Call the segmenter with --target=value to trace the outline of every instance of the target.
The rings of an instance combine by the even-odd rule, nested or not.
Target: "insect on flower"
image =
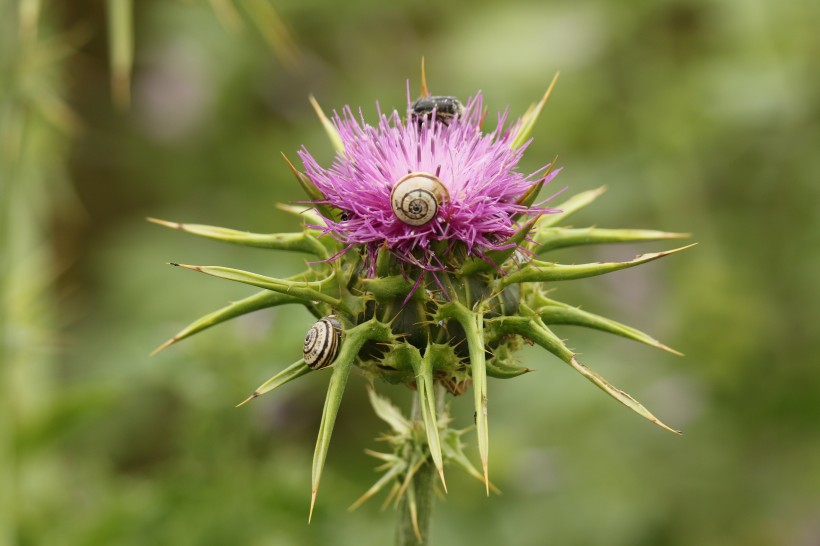
[[[410,118],[416,120],[420,125],[426,120],[430,120],[433,116],[437,122],[448,124],[453,117],[463,114],[464,107],[460,101],[454,96],[423,96],[416,100],[410,107]]]

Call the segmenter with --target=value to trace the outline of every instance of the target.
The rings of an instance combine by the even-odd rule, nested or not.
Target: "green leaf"
[[[277,388],[312,371],[302,358],[296,362],[277,374],[261,385],[246,399],[236,406],[241,406],[256,398]]]
[[[329,257],[328,251],[314,236],[307,232],[291,233],[260,234],[207,225],[175,223],[150,217],[146,219],[152,223],[210,239],[241,245],[269,249],[304,252],[315,255],[321,259],[325,259]]]
[[[515,283],[530,282],[542,282],[572,280],[596,276],[637,266],[678,252],[693,246],[697,243],[664,252],[642,254],[632,261],[624,262],[593,263],[574,265],[566,265],[533,260],[521,269],[499,279],[499,287],[503,288]]]
[[[531,187],[518,199],[517,204],[528,207],[534,203],[540,191],[543,187],[545,178],[549,174],[553,167],[554,161],[548,165],[546,171],[539,182]],[[512,216],[515,220],[520,217],[521,213]]]
[[[487,375],[499,379],[508,379],[519,376],[535,370],[529,368],[510,363],[509,361],[512,357],[511,353],[507,347],[502,345],[495,349],[493,357],[486,361]]]
[[[487,375],[497,379],[510,379],[534,371],[533,369],[515,365],[499,363],[489,359],[486,363]]]
[[[599,315],[587,312],[578,308],[545,298],[540,301],[544,305],[538,309],[537,313],[545,324],[563,324],[580,326],[599,330],[617,335],[655,347],[677,355],[682,356],[682,353],[670,348],[642,331],[636,329]]]
[[[681,431],[671,428],[656,417],[639,402],[630,395],[614,386],[601,376],[573,358],[569,363],[573,368],[609,395],[627,407],[653,423],[664,429],[679,435]]]
[[[387,485],[393,482],[393,480],[398,479],[402,473],[406,470],[406,464],[400,460],[401,464],[394,464],[378,479],[376,483],[372,486],[348,508],[349,511],[353,511],[380,491]]]
[[[387,453],[372,451],[374,450],[365,449],[364,451],[365,453],[389,464],[389,465],[396,464],[402,460],[403,463],[404,459],[394,453]],[[381,465],[380,469],[383,468],[387,465]]]
[[[328,205],[322,202],[326,200],[326,198],[307,176],[296,168],[284,153],[281,155],[296,178],[299,184],[311,200],[316,202],[311,204],[325,217],[329,219],[335,219],[337,216]]]
[[[407,459],[406,471],[402,482],[396,494],[395,504],[398,508],[399,503],[410,487],[414,479],[423,465],[427,464],[426,458],[426,453],[422,454],[418,449],[412,450]]]
[[[267,290],[263,290],[247,298],[231,303],[224,307],[201,317],[184,328],[173,337],[161,345],[152,352],[152,356],[173,344],[213,326],[239,316],[259,310],[285,304],[298,303],[303,304],[304,300],[297,297]]]
[[[456,431],[449,429],[444,433],[446,434],[442,443],[442,447],[445,457],[448,462],[454,462],[464,470],[471,476],[484,483],[484,477],[471,463],[464,453],[460,438],[462,431]],[[490,483],[490,489],[497,494],[501,494],[496,486]]]
[[[413,529],[414,535],[418,544],[422,544],[426,541],[423,540],[421,531],[419,526],[418,515],[418,506],[417,504],[415,487],[408,487],[406,490],[406,497],[407,495],[406,504],[408,509],[412,527]]]
[[[283,211],[298,217],[308,223],[315,226],[326,226],[325,219],[315,212],[315,206],[297,206],[277,203],[276,208]],[[313,232],[320,233],[320,230],[310,230]]]
[[[517,148],[523,145],[529,140],[530,136],[553,89],[558,79],[560,73],[557,72],[554,76],[542,99],[537,104],[532,106],[522,117],[520,127],[511,145],[513,149]]]
[[[386,398],[381,396],[376,393],[375,389],[368,387],[368,397],[376,415],[390,426],[396,434],[409,436],[412,428],[412,424],[401,412],[401,411]]]
[[[321,107],[313,96],[310,95],[309,100],[321,122],[334,149],[339,153],[344,154],[344,145],[340,135],[337,129],[325,114]]]
[[[540,227],[535,231],[532,237],[536,244],[536,253],[541,254],[557,249],[576,246],[597,244],[643,242],[687,238],[690,234],[680,233],[673,233],[650,230],[614,229],[584,228],[571,229],[567,228],[544,228]]]
[[[542,174],[538,183],[532,186],[518,199],[517,204],[525,207],[529,207],[534,203],[555,165],[557,161],[557,156],[552,162],[547,165],[546,171]],[[517,212],[512,218],[514,222],[518,222],[528,212]]]
[[[308,303],[315,300],[329,304],[332,308],[348,311],[341,300],[321,292],[333,284],[333,275],[321,281],[298,281],[273,278],[241,270],[218,266],[200,266],[172,263],[171,265],[193,270],[215,277],[251,285],[300,298]]]
[[[344,359],[341,353],[332,367],[332,374],[327,393],[322,415],[319,432],[313,458],[311,500],[309,516],[309,521],[311,520],[323,468],[326,459],[331,437],[343,394],[352,364],[354,355],[347,353]]]
[[[407,362],[407,366],[413,370],[416,382],[418,403],[425,429],[428,448],[445,490],[447,490],[443,470],[443,464],[436,411],[435,388],[433,377],[433,360],[438,353],[433,346],[428,346],[423,359],[418,349],[405,342],[390,348],[391,359]],[[390,408],[377,408],[377,413],[381,411],[388,414],[380,417],[388,422],[395,431],[404,436],[409,436],[412,430],[412,426],[391,404]]]
[[[376,264],[376,276],[379,278],[388,276],[392,260],[392,253],[385,242],[379,249],[377,253]]]
[[[359,278],[357,286],[361,291],[373,294],[377,300],[382,302],[405,298],[412,291],[414,284],[401,275],[391,275],[393,276],[371,278],[363,277]]]
[[[460,274],[466,276],[473,275],[477,273],[493,270],[495,266],[499,267],[506,262],[526,239],[530,232],[537,222],[539,218],[533,218],[525,224],[512,236],[503,245],[513,245],[505,250],[500,250],[490,251],[485,254],[487,259],[477,258],[469,258],[464,264],[461,269]]]
[[[450,318],[457,320],[464,330],[468,345],[473,389],[479,452],[482,464],[487,495],[489,495],[488,456],[489,441],[488,436],[487,407],[487,369],[486,371],[483,313],[471,311],[460,303],[455,301],[442,305],[438,310],[437,319]]]
[[[432,372],[433,368],[431,348],[429,344],[423,359],[416,348],[413,348],[417,357],[412,360],[415,376],[419,403],[425,428],[428,446],[429,450],[445,491],[448,491],[444,477],[442,456],[438,425],[438,420],[436,410],[435,389]]]
[[[656,417],[640,403],[628,394],[612,385],[602,377],[577,361],[573,352],[539,319],[535,318],[525,323],[518,321],[510,321],[506,324],[515,328],[515,332],[526,337],[555,355],[609,395],[627,407],[653,423],[673,433],[680,434],[680,432],[666,425]]]
[[[324,407],[312,465],[312,485],[309,521],[311,520],[323,468],[326,459],[331,437],[341,400],[351,367],[363,345],[369,341],[392,341],[392,335],[389,326],[374,320],[370,320],[344,332],[339,353],[331,366],[332,372]]]

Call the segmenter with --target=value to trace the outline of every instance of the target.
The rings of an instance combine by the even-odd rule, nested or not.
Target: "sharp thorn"
[[[664,429],[673,433],[677,435],[683,435],[682,431],[672,428],[666,425],[660,421],[656,419],[652,421],[652,422]]]
[[[556,72],[543,97],[541,101],[541,106],[545,105],[549,98],[553,90],[554,86],[555,86],[560,75],[560,71]]]
[[[285,154],[284,152],[280,152],[284,160],[287,164],[293,173],[298,177],[299,173],[298,169],[297,169]]]
[[[309,102],[320,119],[324,119],[325,115],[314,95],[310,94],[308,97]]]
[[[418,521],[418,512],[417,508],[415,504],[411,504],[410,507],[411,518],[411,522],[413,527],[414,533],[419,544],[422,544],[423,540],[422,538]]]
[[[448,491],[444,475],[443,468],[437,468],[439,475],[445,493],[449,492]]]
[[[180,340],[177,339],[179,338],[174,337],[166,341],[151,352],[149,356],[154,356],[166,348]]]
[[[169,262],[169,264],[178,267],[180,267],[201,272],[202,270],[201,266],[177,263],[173,262]]]
[[[159,219],[151,217],[146,217],[146,220],[151,223],[152,223],[173,229],[183,230],[184,228],[183,224],[176,222],[172,222]]]
[[[311,495],[311,499],[309,515],[308,523],[310,524],[312,517],[313,509],[314,511],[315,502],[318,490],[314,488]]]
[[[678,351],[658,342],[657,347],[668,352],[677,356],[685,356],[682,352]]]
[[[254,391],[250,396],[240,403],[235,406],[237,408],[242,406],[259,396],[261,395],[258,391]]]
[[[421,87],[420,92],[422,97],[427,97],[431,95],[427,86],[425,68],[425,60],[422,56],[421,63]]]

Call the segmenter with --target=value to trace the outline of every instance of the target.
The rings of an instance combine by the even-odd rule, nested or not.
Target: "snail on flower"
[[[440,206],[448,201],[449,197],[448,191],[442,182],[434,175],[422,172],[415,172],[402,177],[393,188],[391,195],[391,205],[394,212],[399,219],[406,224],[413,226],[423,225],[431,221],[437,214]]]

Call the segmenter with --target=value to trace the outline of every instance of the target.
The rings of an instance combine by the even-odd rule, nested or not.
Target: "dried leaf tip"
[[[246,399],[235,406],[237,408],[242,406],[261,395],[258,391],[254,391],[250,396],[246,398]]]
[[[310,524],[312,519],[312,514],[314,510],[315,504],[316,499],[318,491],[317,489],[313,489],[311,495],[311,499],[309,513],[308,523]]]
[[[155,224],[159,225],[173,229],[183,229],[183,224],[177,222],[173,222],[167,221],[161,219],[150,217],[146,217],[146,221]]]
[[[656,346],[658,348],[665,351],[677,356],[682,356],[680,357],[686,356],[681,352],[676,350],[662,343],[658,342]]]
[[[542,111],[548,100],[559,78],[560,72],[556,72],[543,97],[537,104],[532,106],[524,115],[521,120],[520,128],[512,144],[512,148],[518,148],[527,142],[540,116]]]
[[[335,150],[341,153],[344,153],[344,144],[337,129],[327,116],[325,114],[321,107],[313,95],[309,95],[309,101],[314,109],[322,124]]]
[[[637,259],[646,258],[651,257],[656,258],[664,257],[690,248],[698,245],[698,243],[696,242],[685,246],[665,251],[654,253],[647,253],[639,256],[635,258]]]
[[[163,343],[152,351],[149,356],[154,356],[163,350],[176,343],[180,339],[173,337]]]
[[[168,262],[168,264],[174,266],[201,272],[203,266],[199,266],[174,262]]]
[[[291,170],[298,178],[300,174],[302,174],[293,164],[289,159],[285,153],[280,151],[280,153],[287,164]]]
[[[431,96],[427,85],[425,69],[425,60],[422,55],[421,62],[421,77],[420,94],[422,97],[426,97]]]

